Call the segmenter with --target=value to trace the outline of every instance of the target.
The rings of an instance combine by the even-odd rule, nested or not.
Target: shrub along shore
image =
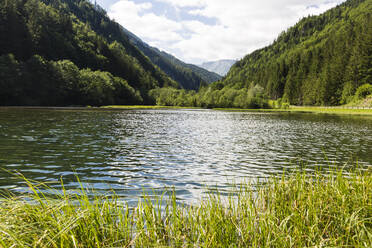
[[[67,193],[64,189],[57,197],[49,198],[41,193],[42,184],[33,184],[26,180],[33,193],[22,197],[6,197],[0,204],[0,247],[372,247],[372,176],[370,170],[346,174],[340,171],[324,175],[317,173],[311,175],[300,172],[279,178],[271,178],[266,183],[258,185],[245,184],[239,187],[228,197],[212,194],[205,198],[196,206],[177,205],[175,193],[169,192],[157,197],[143,196],[136,207],[131,209],[121,203],[116,195],[88,197],[87,190],[82,188],[74,193]]]

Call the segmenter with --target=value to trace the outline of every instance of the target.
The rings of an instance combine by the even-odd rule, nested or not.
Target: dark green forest
[[[139,50],[172,79],[180,84],[182,88],[190,90],[198,90],[201,85],[205,85],[212,82],[218,81],[221,77],[214,73],[195,66],[184,63],[171,55],[152,47],[145,43],[136,36],[116,23],[110,20],[105,11],[98,5],[93,8],[93,6],[87,3],[77,5],[76,2],[86,2],[84,1],[69,1],[63,0],[68,4],[70,12],[78,17],[83,22],[89,24],[93,31],[104,37],[110,42],[116,41],[122,44],[127,44],[129,42],[138,49],[135,53],[131,52],[131,56],[138,56],[138,50]],[[49,0],[50,1],[42,0],[45,2],[54,2]],[[129,49],[129,51],[133,51],[133,49]]]
[[[234,65],[226,77],[209,85],[207,83],[217,79],[196,66],[188,65],[170,55],[149,46],[108,17],[102,8],[93,5],[87,0],[0,0],[0,105],[51,105],[62,106],[69,105],[148,104],[207,107],[262,108],[270,107],[269,100],[276,100],[276,106],[301,105],[334,105],[347,104],[371,94],[372,72],[372,0],[350,0],[318,16],[309,16],[299,21],[296,25],[281,33],[273,43],[248,55]]]
[[[295,105],[338,105],[350,102],[359,87],[365,84],[372,84],[372,0],[350,0],[318,16],[310,16],[303,19],[283,33],[269,46],[251,53],[235,64],[223,81],[224,87],[235,89],[246,88],[253,84],[257,84],[264,88],[264,93],[271,99],[281,99]]]
[[[156,98],[158,104],[206,107],[248,108],[285,107],[289,105],[316,105],[321,106],[347,104],[361,99],[372,93],[372,0],[350,0],[318,16],[310,16],[302,19],[297,24],[281,34],[271,45],[253,52],[235,64],[225,78],[208,86],[203,88],[198,92],[166,88],[152,90],[151,94]],[[276,100],[274,105],[270,100]]]
[[[105,17],[104,11],[97,8],[85,0],[0,0],[0,88],[0,105],[88,105],[123,104],[152,104],[153,100],[148,95],[148,91],[155,88],[167,86],[172,87],[179,87],[178,83],[171,79],[148,59],[142,52],[132,45],[121,30],[121,26]],[[100,33],[93,31],[92,26],[98,25],[92,20],[99,21]]]

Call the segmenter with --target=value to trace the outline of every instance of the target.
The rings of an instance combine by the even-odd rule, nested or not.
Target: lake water
[[[197,199],[206,191],[207,186],[216,186],[222,191],[233,183],[249,180],[255,180],[303,166],[310,170],[320,167],[326,171],[331,167],[354,166],[357,160],[360,167],[369,167],[372,163],[372,118],[364,116],[342,116],[321,114],[228,112],[208,110],[116,110],[110,111],[94,110],[0,109],[0,167],[13,172],[18,171],[30,179],[52,183],[63,178],[66,188],[77,188],[75,174],[99,192],[108,192],[113,189],[128,202],[135,202],[137,198],[144,190],[153,189],[161,191],[165,188],[174,187],[180,199],[186,201]],[[23,181],[8,172],[0,170],[0,189],[23,193],[26,187]]]

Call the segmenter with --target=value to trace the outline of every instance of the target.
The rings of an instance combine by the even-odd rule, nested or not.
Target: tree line
[[[372,82],[372,0],[349,0],[319,16],[310,16],[303,19],[283,33],[269,46],[251,53],[235,64],[223,82],[226,87],[232,87],[236,89],[247,88],[252,82],[261,86],[265,89],[265,93],[272,99],[281,99],[296,105],[333,105],[346,104],[353,100],[357,89],[361,86]]]
[[[59,105],[85,104],[94,105],[107,103],[116,104],[152,104],[153,100],[148,95],[149,90],[159,87],[179,87],[178,83],[172,80],[127,40],[122,39],[118,41],[103,35],[114,33],[113,30],[121,28],[118,24],[108,19],[100,22],[102,34],[94,32],[89,21],[83,22],[80,16],[89,15],[96,16],[99,12],[89,1],[83,0],[72,1],[68,0],[14,0],[10,1],[0,0],[0,53],[2,64],[0,79],[3,88],[1,104],[6,105],[35,104],[54,105],[56,98]],[[103,91],[103,97],[92,92],[83,94],[82,83],[64,81],[67,77],[59,75],[71,72],[67,70],[59,70],[58,63],[63,64],[72,63],[73,67],[79,71],[80,76],[76,77],[96,85],[97,92]],[[61,89],[65,87],[67,82],[75,86],[74,90],[70,92],[71,97],[66,97]],[[110,93],[108,85],[115,85],[116,93]],[[76,9],[77,15],[73,14],[72,9]],[[93,83],[95,76],[100,80]],[[52,100],[51,94],[56,97]],[[51,82],[55,77],[57,81]],[[91,98],[96,94],[96,99]],[[19,96],[23,96],[23,100]]]
[[[115,77],[111,73],[102,71],[93,71],[90,69],[80,69],[72,62],[68,60],[52,61],[48,61],[39,55],[35,55],[25,62],[19,61],[11,54],[0,56],[0,73],[1,77],[0,84],[0,105],[15,105],[59,106],[70,105],[93,105],[97,106],[115,104],[139,104],[143,102],[140,92],[129,85],[127,81],[119,77]]]
[[[285,107],[290,104],[297,105],[335,105],[346,104],[359,101],[372,93],[372,1],[368,0],[349,0],[344,3],[318,16],[310,16],[302,19],[297,24],[281,34],[271,45],[253,52],[235,64],[224,79],[202,88],[199,92],[190,92],[174,89],[156,89],[151,91],[152,96],[156,99],[157,104],[166,105],[207,107],[248,108]],[[272,103],[269,99],[275,100],[275,104]]]
[[[336,105],[349,103],[368,93],[372,79],[372,0],[349,0],[319,16],[310,16],[301,20],[297,24],[281,34],[271,45],[253,52],[235,64],[224,79],[207,85],[172,57],[165,54],[159,64],[164,63],[163,68],[169,68],[165,72],[158,67],[133,44],[122,27],[108,18],[104,10],[93,5],[87,0],[0,0],[0,97],[0,105],[62,105],[151,104],[185,106],[208,107],[262,108],[269,106],[270,99],[274,99],[281,105]],[[187,89],[195,89],[188,91],[181,88],[180,84],[172,79],[168,75],[180,81],[189,80]],[[154,60],[159,54],[154,53]],[[172,68],[179,68],[175,72]]]
[[[222,87],[221,83],[211,84],[211,87],[202,87],[198,92],[194,91],[187,91],[183,89],[167,88],[160,88],[151,90],[149,94],[156,100],[156,105],[167,106],[197,107],[208,108],[267,108],[271,107],[267,95],[265,95],[264,90],[261,86],[252,84],[249,88],[235,89],[226,87]]]

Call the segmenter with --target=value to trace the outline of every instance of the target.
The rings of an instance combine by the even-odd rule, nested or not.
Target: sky
[[[239,59],[255,50],[271,44],[281,32],[297,23],[302,17],[319,14],[345,1],[346,0],[97,0],[97,3],[105,9],[110,17],[150,45],[165,51],[188,63],[199,64],[203,62],[225,59]]]

